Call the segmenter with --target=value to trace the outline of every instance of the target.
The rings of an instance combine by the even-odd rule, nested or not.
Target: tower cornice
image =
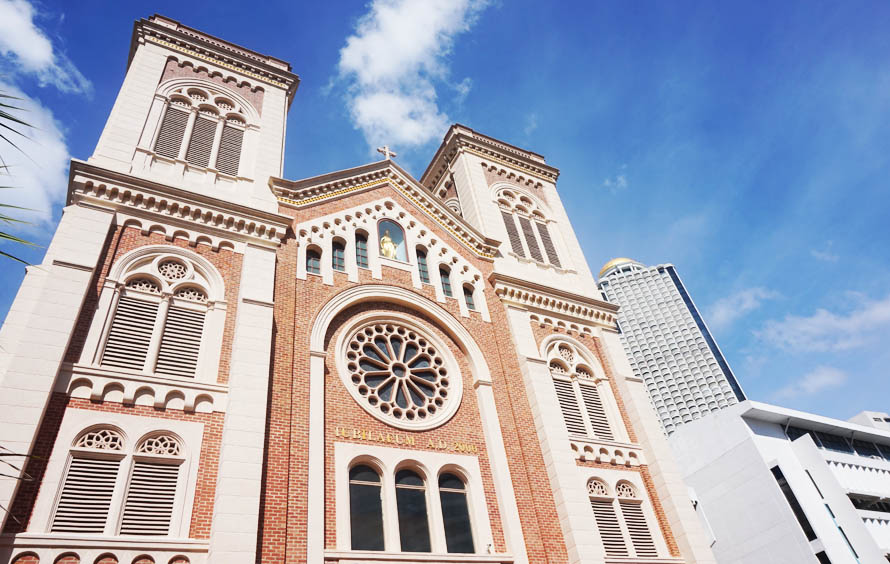
[[[132,59],[139,44],[147,42],[161,45],[168,48],[237,72],[261,82],[275,86],[286,91],[289,106],[300,82],[299,76],[291,72],[291,65],[283,60],[256,52],[188,27],[175,20],[157,14],[147,19],[141,19],[134,22],[134,27],[128,64]]]
[[[605,301],[502,274],[492,273],[489,280],[495,288],[495,292],[502,301],[536,311],[540,313],[614,329],[619,306]]]

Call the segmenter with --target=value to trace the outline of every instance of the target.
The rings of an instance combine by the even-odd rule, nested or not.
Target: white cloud
[[[25,0],[0,0],[0,54],[7,58],[12,67],[12,73],[5,69],[7,75],[18,72],[36,75],[41,86],[51,85],[64,92],[91,94],[92,85],[64,54],[54,47],[51,40],[34,23],[34,7]]]
[[[759,308],[764,300],[772,299],[779,297],[777,293],[762,287],[750,287],[742,290],[718,300],[710,307],[707,316],[707,322],[712,329],[724,329],[749,312]]]
[[[828,389],[838,387],[846,381],[847,377],[846,373],[833,367],[825,366],[819,366],[796,381],[776,391],[772,396],[776,399],[786,399],[809,395],[813,395]]]
[[[836,254],[831,252],[832,241],[828,241],[825,248],[821,250],[816,249],[812,249],[810,252],[811,256],[821,261],[828,262],[837,262],[840,257]]]
[[[448,116],[438,107],[435,83],[447,80],[449,72],[447,59],[455,37],[471,28],[488,0],[437,0],[422,2],[407,0],[373,0],[368,13],[358,21],[354,34],[347,38],[346,45],[340,50],[339,77],[349,82],[347,101],[354,124],[361,131],[372,148],[382,144],[406,147],[420,146],[443,135],[449,124]],[[471,83],[464,79],[455,86],[459,103],[468,94]]]
[[[455,89],[457,93],[456,103],[461,104],[464,102],[472,88],[473,82],[471,78],[467,77],[460,82],[455,85]]]
[[[530,136],[538,127],[538,114],[534,112],[526,116],[526,121],[524,129],[524,133],[526,137]]]
[[[761,330],[754,333],[762,340],[789,351],[798,352],[825,352],[849,350],[865,346],[880,338],[885,338],[890,324],[890,295],[880,300],[866,300],[848,314],[838,314],[822,309],[807,317],[788,315],[782,320],[768,321]]]
[[[628,186],[628,181],[626,172],[627,168],[627,164],[623,164],[620,168],[621,172],[612,177],[605,178],[602,183],[603,187],[608,189],[613,193],[626,189]]]
[[[32,212],[18,211],[10,212],[14,217],[27,220],[43,226],[52,222],[52,205],[63,202],[68,182],[67,172],[69,159],[69,152],[60,126],[55,120],[51,111],[13,86],[0,81],[0,91],[21,99],[11,102],[24,111],[14,113],[33,126],[30,130],[21,128],[28,138],[6,134],[22,151],[18,151],[4,144],[3,159],[8,168],[8,174],[0,175],[0,185],[14,187],[10,189],[3,189],[1,195],[3,203],[29,208]]]

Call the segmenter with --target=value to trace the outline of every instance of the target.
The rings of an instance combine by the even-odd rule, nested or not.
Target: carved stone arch
[[[177,257],[189,262],[196,272],[200,274],[206,283],[208,301],[219,302],[225,301],[225,285],[223,277],[215,266],[210,261],[194,252],[177,246],[169,245],[147,245],[130,251],[119,258],[112,267],[107,277],[109,281],[122,282],[126,275],[139,265],[160,256],[170,256]]]
[[[598,381],[607,379],[605,371],[598,357],[589,350],[589,348],[578,340],[568,335],[562,334],[556,335],[549,335],[542,340],[539,350],[542,357],[547,359],[557,357],[553,353],[558,347],[560,342],[568,343],[580,356],[581,360],[575,360],[573,367],[582,364],[593,370],[592,376]]]
[[[549,206],[538,196],[527,189],[516,184],[502,181],[498,181],[491,185],[490,190],[491,201],[497,202],[500,199],[501,193],[505,190],[512,192],[521,197],[528,198],[547,220],[551,222],[551,215]],[[518,197],[514,201],[510,202],[512,207],[520,205],[520,201]],[[530,214],[535,210],[530,210]]]
[[[164,456],[171,456],[177,458],[188,458],[188,450],[187,443],[183,440],[181,436],[174,432],[161,429],[163,430],[156,430],[146,433],[134,442],[134,452],[139,453],[145,453],[146,449],[151,450],[156,450],[165,446],[168,442],[175,443],[175,447],[176,452],[167,454],[155,452],[146,452],[150,454],[158,454]]]
[[[185,78],[180,77],[167,80],[163,82],[158,86],[157,93],[169,100],[175,91],[182,88],[194,87],[209,92],[212,97],[219,96],[232,99],[235,102],[243,109],[243,114],[248,124],[258,125],[260,120],[257,108],[245,97],[231,88],[206,79],[195,77]],[[212,103],[212,99],[207,101]]]

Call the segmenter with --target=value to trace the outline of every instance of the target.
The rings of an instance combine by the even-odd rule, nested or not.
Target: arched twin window
[[[321,252],[314,248],[309,248],[306,253],[306,272],[309,274],[321,275]]]
[[[112,308],[113,314],[105,334],[99,362],[101,366],[181,377],[195,377],[198,371],[206,318],[210,304],[208,289],[210,285],[207,272],[181,256],[161,256],[147,258],[130,266],[116,295]]]
[[[185,459],[183,446],[177,437],[167,432],[152,433],[138,441],[135,449],[129,450],[122,432],[110,427],[99,427],[81,434],[70,448],[70,457],[53,515],[50,530],[55,533],[105,534],[165,536],[169,534],[179,487],[181,467]],[[126,480],[119,480],[119,475],[127,476]]]
[[[508,189],[501,189],[497,195],[497,201],[513,253],[524,258],[529,257],[538,262],[551,264],[557,267],[561,267],[561,263],[547,225],[548,221],[541,209],[531,198]]]
[[[616,433],[610,420],[603,395],[608,397],[608,391],[604,389],[607,384],[603,381],[603,390],[592,371],[593,361],[587,360],[575,346],[568,342],[558,341],[550,345],[547,352],[549,366],[560,409],[562,413],[567,431],[573,435],[606,440],[615,440]]]
[[[224,174],[238,177],[244,133],[247,125],[245,109],[225,92],[208,87],[182,86],[167,93],[168,101],[154,144],[155,153],[162,156],[185,161],[191,165],[215,169]]]
[[[444,267],[440,267],[439,271],[441,284],[443,292],[446,297],[453,297],[453,293],[451,283],[450,272],[448,268]]]
[[[430,488],[425,477],[419,472],[411,468],[397,470],[394,479],[394,489],[399,545],[402,552],[432,552],[431,521],[438,521],[442,523],[445,546],[448,553],[474,553],[475,548],[465,481],[454,472],[444,472],[439,475],[435,488]],[[384,491],[380,473],[370,465],[358,464],[349,471],[349,493],[351,546],[352,550],[385,550],[386,525],[383,513],[384,500],[388,494]],[[437,495],[441,512],[441,520],[430,519],[430,495]]]
[[[642,500],[634,486],[625,480],[617,482],[614,495],[607,484],[602,479],[592,478],[587,483],[588,493],[596,524],[607,556],[650,558],[658,558],[658,551],[642,507]]]

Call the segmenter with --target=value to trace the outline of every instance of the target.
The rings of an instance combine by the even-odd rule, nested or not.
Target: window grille
[[[311,249],[307,250],[306,259],[306,269],[307,273],[312,274],[321,274],[321,256],[319,252]]]
[[[567,430],[571,433],[582,435],[587,435],[586,427],[584,423],[573,386],[571,381],[554,378],[553,381],[559,404]]]
[[[172,105],[169,105],[163,119],[155,145],[155,152],[160,155],[171,158],[178,158],[188,120],[189,115],[187,111],[184,111]]]
[[[158,355],[156,369],[157,373],[183,377],[194,377],[197,369],[203,331],[205,312],[193,310],[171,305],[168,311]]]
[[[473,295],[473,290],[465,285],[463,289],[464,297],[468,310],[475,310],[475,305]]]
[[[217,120],[204,117],[198,116],[194,123],[190,140],[186,155],[186,161],[191,164],[203,167],[208,167],[217,125]]]
[[[444,295],[447,297],[451,297],[453,296],[450,278],[450,272],[446,269],[440,267],[440,278]]]
[[[599,393],[595,384],[578,382],[587,414],[594,434],[597,438],[609,440],[614,439]]]
[[[220,172],[232,176],[238,176],[239,172],[240,158],[242,149],[244,130],[236,127],[225,125],[223,128],[215,167]]]
[[[86,533],[99,534],[104,532],[121,460],[114,460],[76,456],[71,459],[56,509],[50,532]]]
[[[531,257],[538,262],[544,262],[543,256],[534,233],[533,228],[529,219],[519,215],[519,220]]]
[[[637,502],[620,499],[619,502],[620,509],[629,533],[633,547],[637,557],[657,557],[658,555],[655,545],[643,512],[641,504]]]
[[[426,252],[420,249],[417,249],[417,255],[418,269],[421,282],[425,284],[430,284],[430,279],[428,269]]]
[[[367,236],[358,232],[355,237],[356,243],[356,263],[359,268],[369,268],[368,253],[367,240]]]
[[[133,297],[122,295],[119,299],[110,330],[106,342],[101,364],[106,366],[136,370],[143,370],[150,346],[154,326],[158,310],[158,302],[153,302]]]
[[[561,266],[555,247],[549,233],[548,227],[545,223],[537,222],[536,223],[540,237],[548,258],[549,263],[559,267]]]
[[[180,465],[157,461],[135,460],[123,511],[120,533],[126,535],[168,535],[172,518],[179,474]]]
[[[344,244],[338,241],[335,241],[332,246],[332,268],[336,271],[345,271],[345,248]]]
[[[502,210],[501,213],[511,246],[512,251],[516,254],[522,257],[525,257],[525,253],[522,244],[519,233],[516,226],[514,216],[510,213]]]
[[[597,527],[607,555],[610,556],[628,556],[628,552],[626,544],[613,504],[612,500],[601,500],[591,498],[590,502],[592,507]]]

